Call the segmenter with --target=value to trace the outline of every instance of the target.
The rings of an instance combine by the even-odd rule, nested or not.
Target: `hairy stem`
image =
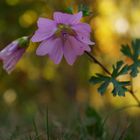
[[[97,60],[93,55],[86,51],[84,52],[97,64],[108,74],[111,75],[111,73],[107,70],[109,69],[106,69],[104,65]]]

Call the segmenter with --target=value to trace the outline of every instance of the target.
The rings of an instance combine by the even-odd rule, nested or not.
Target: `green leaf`
[[[125,65],[125,67],[124,65],[118,73],[118,76],[125,74],[127,74],[129,70],[129,69],[128,65]]]
[[[122,87],[118,90],[115,86],[112,92],[114,97],[115,96],[117,95],[120,96],[125,96],[125,92],[128,91],[124,89],[126,88],[122,88]]]
[[[140,52],[140,39],[135,39],[137,40],[132,41],[132,45],[134,56],[135,59],[137,59]]]
[[[111,75],[112,76],[105,76],[100,74],[96,74],[96,76],[92,76],[89,81],[91,82],[89,83],[95,84],[99,83],[100,85],[98,89],[98,91],[102,96],[105,93],[110,83],[114,84],[113,85],[113,89],[112,92],[113,96],[117,96],[115,95],[121,96],[125,96],[125,93],[127,90],[126,86],[129,86],[130,85],[130,81],[118,81],[117,78],[118,76],[128,73],[129,69],[128,65],[124,65],[124,62],[123,61],[119,61],[114,65],[113,66],[113,71]]]
[[[117,96],[116,95],[120,96],[124,96],[126,91],[127,91],[126,85],[127,86],[131,85],[130,84],[130,81],[119,81],[117,80],[113,77],[109,77],[109,76],[106,78],[101,80],[98,76],[98,75],[95,77],[96,76],[92,77],[92,82],[90,83],[95,84],[100,83],[100,85],[98,89],[98,92],[102,95],[105,93],[110,83],[114,84],[113,85],[113,91],[112,89],[113,96]]]
[[[112,76],[115,77],[117,76],[119,70],[123,64],[123,61],[118,61],[116,65],[117,66],[113,65],[113,69]]]
[[[129,81],[123,81],[118,83],[122,84],[120,85],[127,86],[128,86],[132,83]]]
[[[65,9],[65,12],[71,14],[73,14],[73,7],[69,7]]]
[[[102,75],[97,73],[96,76],[92,76],[89,81],[90,83],[95,84],[102,82],[106,80],[109,80],[109,77],[107,76]]]
[[[92,84],[96,84],[102,82],[103,80],[98,77],[94,76],[92,76],[89,80],[90,83]]]
[[[122,45],[121,52],[128,57],[132,58],[132,55],[130,47],[127,45]]]
[[[133,64],[129,66],[130,72],[131,70],[130,74],[132,77],[136,77],[139,72],[138,68],[138,64],[137,63],[133,63]]]
[[[84,17],[85,16],[89,16],[90,15],[90,11],[88,6],[86,5],[80,4],[78,7],[78,11],[82,11]]]
[[[108,85],[109,85],[110,81],[105,81],[107,82],[102,83],[98,89],[98,91],[102,96],[104,94],[107,89]]]
[[[113,79],[112,82],[114,87],[112,91],[113,95],[114,96],[118,95],[119,96],[125,96],[125,92],[129,91],[128,90],[125,86],[126,86],[130,85],[130,81],[120,82],[116,80]]]
[[[132,77],[136,77],[139,72],[138,68],[140,67],[140,61],[139,57],[140,51],[140,39],[136,39],[135,41],[132,41],[131,45],[132,43],[132,51],[128,45],[122,45],[121,52],[132,60],[134,62],[132,64],[128,66],[129,71],[130,69],[130,74]]]
[[[28,37],[22,37],[18,39],[17,40],[19,44],[19,47],[24,48],[28,47],[29,43],[29,41]]]
[[[118,61],[116,65],[113,65],[113,72],[112,72],[112,77],[116,78],[115,77],[117,77],[124,74],[126,74],[129,71],[129,68],[128,65],[124,65],[124,62],[123,61]],[[124,65],[124,66],[123,65]]]

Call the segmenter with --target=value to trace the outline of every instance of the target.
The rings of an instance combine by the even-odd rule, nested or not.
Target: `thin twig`
[[[106,69],[104,65],[99,62],[93,55],[86,51],[84,52],[97,64],[108,74],[111,75],[111,73]]]
[[[133,90],[129,90],[129,91],[132,96],[136,101],[137,102],[139,107],[140,107],[140,101],[136,95],[134,94]]]
[[[133,85],[133,78],[131,77],[130,76],[131,80],[131,90],[129,90],[129,91],[132,96],[137,102],[140,107],[140,101],[136,95],[135,96]]]

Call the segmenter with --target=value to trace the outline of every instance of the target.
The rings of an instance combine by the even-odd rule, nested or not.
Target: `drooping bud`
[[[2,50],[0,52],[0,60],[4,61],[3,62],[3,69],[7,71],[8,74],[10,74],[14,69],[17,63],[20,59],[26,50],[28,46],[29,42],[29,41],[28,37],[24,36],[26,37],[22,37],[12,42]]]

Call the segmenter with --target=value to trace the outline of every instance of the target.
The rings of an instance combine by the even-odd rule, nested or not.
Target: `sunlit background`
[[[13,73],[9,75],[2,69],[2,62],[0,65],[0,120],[0,137],[2,137],[7,129],[10,129],[9,132],[19,124],[23,125],[28,124],[31,120],[39,111],[44,111],[48,105],[50,113],[54,119],[58,116],[64,120],[71,119],[64,114],[70,114],[78,108],[82,109],[86,105],[90,105],[103,117],[114,108],[136,103],[129,93],[124,97],[113,97],[111,93],[110,94],[111,89],[102,97],[97,91],[97,87],[89,84],[88,79],[97,72],[103,73],[102,69],[97,65],[91,62],[88,56],[84,55],[78,58],[73,66],[69,66],[64,59],[59,65],[55,65],[47,56],[43,57],[39,57],[34,54],[37,47],[37,44],[30,43],[30,47],[27,52],[17,66]],[[111,66],[118,60],[122,59],[128,62],[130,61],[120,53],[121,44],[130,44],[131,40],[136,38],[140,38],[140,0],[0,0],[0,48],[3,48],[12,41],[19,37],[32,34],[37,29],[36,22],[39,16],[51,18],[54,11],[64,11],[67,7],[71,6],[74,8],[74,12],[77,12],[78,5],[83,4],[88,6],[91,12],[90,16],[82,18],[83,20],[91,25],[92,30],[91,39],[97,44],[92,47],[92,54],[106,66],[111,71]],[[109,131],[113,128],[112,123],[115,127],[119,122],[121,127],[122,126],[129,122],[134,121],[133,128],[134,134],[138,136],[140,128],[139,118],[140,112],[139,108],[128,109],[122,112],[112,115],[108,121]],[[140,77],[133,79],[134,92],[140,99]]]

